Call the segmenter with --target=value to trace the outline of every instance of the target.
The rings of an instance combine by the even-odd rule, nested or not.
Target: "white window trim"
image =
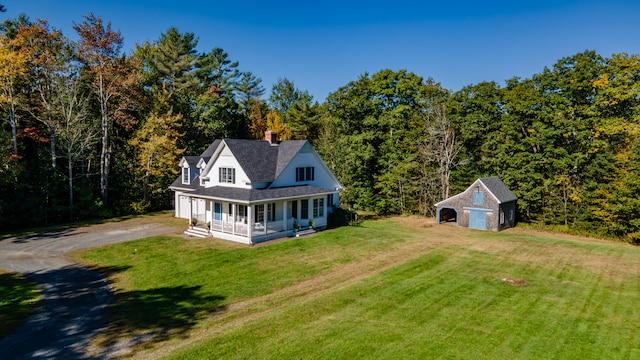
[[[313,199],[313,218],[320,218],[324,217],[325,209],[324,202],[324,198],[316,198],[318,199]]]
[[[230,184],[235,184],[235,168],[231,167],[221,167],[218,169],[219,177],[219,183]]]
[[[182,183],[185,184],[189,184],[191,183],[190,174],[190,168],[186,167],[183,167],[182,170]],[[185,182],[185,170],[186,172],[186,178],[187,180]]]
[[[296,167],[296,171],[295,174],[296,178],[296,182],[305,182],[314,181],[315,179],[315,166],[298,166],[300,167]],[[303,175],[301,176],[298,175]]]

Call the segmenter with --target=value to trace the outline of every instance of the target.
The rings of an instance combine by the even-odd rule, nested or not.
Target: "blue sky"
[[[521,0],[499,1],[333,1],[241,1],[89,0],[0,0],[8,9],[0,18],[14,18],[23,12],[32,19],[42,18],[74,39],[72,24],[81,22],[84,15],[93,12],[122,32],[127,50],[133,49],[136,43],[158,39],[169,27],[174,26],[181,32],[193,32],[199,39],[198,51],[207,52],[216,46],[224,49],[232,60],[239,61],[241,70],[250,71],[262,79],[267,97],[272,85],[280,78],[288,78],[301,90],[308,90],[320,103],[329,94],[366,72],[373,73],[386,68],[395,70],[406,69],[426,78],[430,77],[447,89],[455,91],[467,85],[485,81],[495,81],[501,85],[514,76],[528,78],[563,57],[587,50],[595,50],[606,58],[615,53],[640,54],[640,1],[577,1]]]

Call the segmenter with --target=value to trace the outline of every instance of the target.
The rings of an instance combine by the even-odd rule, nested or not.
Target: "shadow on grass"
[[[34,313],[37,308],[41,292],[34,282],[21,275],[10,273],[0,273],[0,325],[0,339],[12,332],[30,316]]]
[[[98,272],[79,266],[74,265],[50,270],[43,270],[25,274],[30,279],[42,285],[43,293],[38,309],[10,334],[0,341],[0,358],[80,358],[84,356],[84,352],[93,337],[101,332],[104,327],[103,311],[112,298],[110,287]],[[101,273],[109,273],[113,274],[123,271],[125,267],[100,268]]]
[[[220,304],[226,297],[215,295],[203,294],[200,290],[202,286],[178,286],[176,287],[164,287],[146,290],[129,291],[118,293],[113,304],[109,306],[108,311],[111,323],[103,335],[101,343],[102,347],[111,347],[126,336],[135,337],[145,333],[145,341],[155,342],[178,336],[185,336],[188,331],[201,320],[224,308]]]
[[[202,286],[174,286],[172,287],[162,287],[144,290],[120,291],[116,293],[112,302],[106,309],[106,320],[108,324],[99,337],[98,345],[108,353],[118,352],[123,342],[129,347],[143,346],[177,337],[186,337],[187,333],[201,320],[225,308],[221,304],[225,300],[224,296],[201,292]],[[114,274],[104,273],[102,269],[96,269],[107,277]]]
[[[107,357],[117,349],[123,339],[135,339],[128,346],[165,340],[169,337],[184,335],[202,318],[221,308],[220,304],[225,297],[202,293],[199,286],[180,286],[120,292],[114,294],[109,283],[105,280],[127,270],[129,266],[101,267],[83,267],[74,265],[58,269],[27,274],[27,277],[43,285],[43,295],[37,311],[32,307],[24,309],[24,313],[13,327],[14,331],[0,339],[0,358],[30,358],[39,353],[43,358],[85,358],[89,347],[96,344],[93,339],[99,340],[98,348],[94,348],[92,357],[99,358]],[[29,289],[25,279],[11,274],[0,274],[0,285],[10,288],[10,292],[0,292],[4,299],[12,298],[15,303],[28,296]],[[136,336],[145,335],[136,342]],[[3,320],[0,327],[5,325]]]

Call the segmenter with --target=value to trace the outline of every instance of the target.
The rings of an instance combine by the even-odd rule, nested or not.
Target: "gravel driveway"
[[[76,359],[101,358],[106,356],[90,356],[85,353],[91,339],[101,331],[106,325],[102,316],[103,311],[112,299],[112,292],[107,282],[97,273],[79,265],[64,255],[75,250],[121,242],[150,236],[180,232],[184,228],[169,227],[159,223],[143,223],[133,220],[109,223],[0,240],[0,269],[24,274],[44,285],[42,306],[38,313],[31,317],[13,334],[0,340],[0,359]]]

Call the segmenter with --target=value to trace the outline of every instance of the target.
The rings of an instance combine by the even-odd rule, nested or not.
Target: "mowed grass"
[[[8,335],[17,327],[23,323],[23,321],[35,311],[42,293],[41,289],[32,281],[19,274],[9,273],[0,271],[0,339]]]
[[[640,358],[640,249],[626,244],[513,229],[499,234],[433,225],[424,219],[395,218],[364,222],[363,227],[348,227],[321,233],[313,237],[250,247],[214,240],[187,240],[180,238],[152,238],[90,251],[84,257],[105,267],[122,269],[112,277],[121,296],[157,289],[194,289],[175,301],[189,322],[173,313],[163,322],[140,319],[120,322],[118,334],[149,331],[174,324],[167,334],[130,355],[187,359],[215,358],[226,359],[307,359],[470,358],[474,359],[517,358],[619,359]],[[142,311],[153,302],[135,301],[113,307],[116,312]],[[514,286],[504,282],[505,277],[525,280],[527,284]],[[162,305],[154,317],[162,317]]]

